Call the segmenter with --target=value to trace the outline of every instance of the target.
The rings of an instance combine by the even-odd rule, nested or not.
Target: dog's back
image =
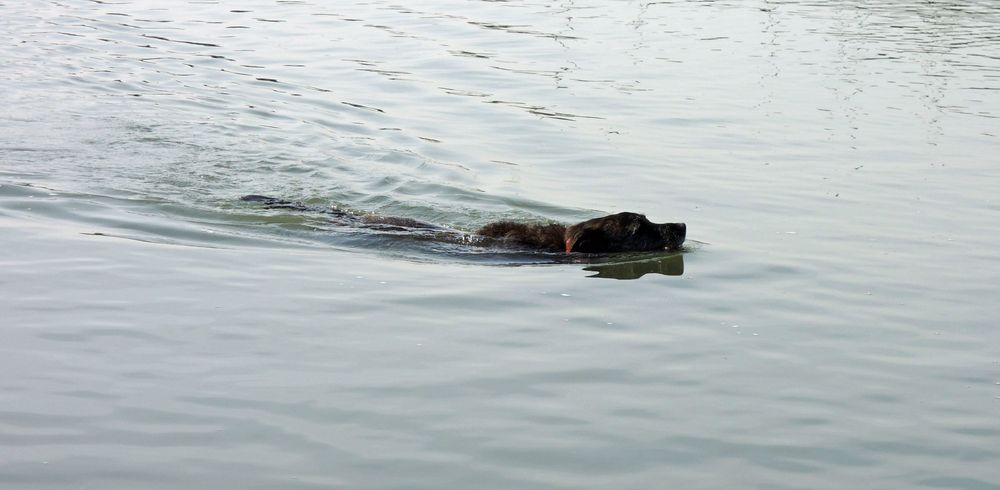
[[[477,231],[477,235],[493,239],[503,244],[519,246],[527,248],[549,251],[562,251],[564,247],[565,233],[566,228],[562,225],[554,223],[544,224],[530,224],[502,221],[488,224]]]

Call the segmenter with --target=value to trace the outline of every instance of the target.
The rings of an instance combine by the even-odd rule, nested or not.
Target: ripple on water
[[[990,3],[827,0],[808,2],[453,2],[249,2],[236,8],[219,2],[69,2],[0,4],[5,42],[0,44],[0,327],[0,481],[17,488],[390,488],[855,488],[994,488],[998,481],[996,328],[995,166],[1000,10]],[[639,210],[655,221],[687,221],[690,250],[680,255],[639,255],[531,266],[539,257],[415,243],[337,229],[321,216],[255,208],[237,200],[250,193],[424,220],[466,231],[500,218],[573,222],[608,212]],[[588,276],[639,281],[580,280]]]

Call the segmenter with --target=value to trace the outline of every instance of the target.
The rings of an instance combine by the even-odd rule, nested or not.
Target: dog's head
[[[569,227],[565,233],[566,252],[600,253],[646,251],[663,249],[674,250],[679,249],[685,240],[686,228],[685,223],[669,223],[659,224],[650,222],[645,216],[637,213],[624,212],[616,214],[588,220]]]

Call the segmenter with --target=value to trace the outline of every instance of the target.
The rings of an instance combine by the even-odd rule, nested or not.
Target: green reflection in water
[[[671,276],[679,276],[684,274],[684,262],[682,253],[673,255],[642,259],[592,265],[582,270],[597,273],[586,277],[595,278],[603,278],[623,280],[639,279],[646,274],[653,273]]]

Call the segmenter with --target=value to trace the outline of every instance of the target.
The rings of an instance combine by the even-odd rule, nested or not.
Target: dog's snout
[[[683,239],[686,234],[686,223],[667,223],[661,226],[662,233],[666,236],[671,236]]]
[[[666,249],[680,249],[686,238],[686,223],[664,223],[666,224],[660,225],[661,235],[666,244]]]

